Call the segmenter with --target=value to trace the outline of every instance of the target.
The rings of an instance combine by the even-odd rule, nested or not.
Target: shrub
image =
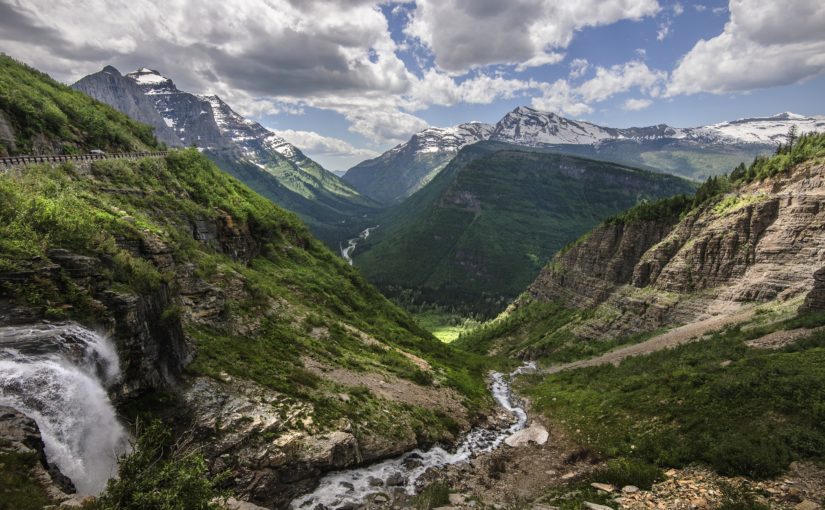
[[[105,491],[98,499],[96,508],[100,510],[202,510],[218,508],[212,501],[220,495],[216,487],[220,479],[210,479],[204,459],[201,455],[173,443],[171,430],[159,421],[155,421],[140,433],[133,452],[120,458],[119,479],[110,480]]]
[[[612,484],[618,487],[623,487],[628,485],[632,485],[644,490],[650,490],[653,484],[665,479],[664,474],[660,468],[656,466],[636,459],[624,458],[617,458],[609,461],[605,467],[597,471],[592,475],[592,479],[599,482]]]

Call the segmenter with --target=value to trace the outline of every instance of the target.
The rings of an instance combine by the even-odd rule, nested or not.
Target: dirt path
[[[697,340],[707,333],[721,329],[729,325],[745,321],[752,317],[754,312],[754,308],[749,308],[727,315],[716,316],[681,326],[643,342],[616,349],[594,358],[554,366],[541,370],[542,373],[551,374],[573,369],[593,366],[604,365],[609,363],[617,365],[625,358],[647,354],[665,349],[674,347]]]

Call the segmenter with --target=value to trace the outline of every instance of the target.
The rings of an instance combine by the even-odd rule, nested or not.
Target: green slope
[[[455,389],[454,407],[472,420],[480,409],[492,405],[484,382],[489,361],[451,349],[418,327],[410,316],[387,300],[355,270],[313,238],[299,219],[227,174],[195,149],[171,151],[166,158],[94,161],[87,164],[33,165],[0,172],[0,310],[28,323],[46,320],[74,320],[90,328],[105,326],[117,343],[124,377],[122,389],[117,390],[124,413],[154,413],[164,408],[178,419],[185,411],[165,392],[186,391],[187,384],[169,387],[154,372],[152,356],[169,357],[176,331],[194,356],[174,358],[186,364],[180,376],[183,384],[204,376],[227,392],[251,384],[277,393],[272,407],[285,418],[275,429],[243,439],[250,442],[267,441],[287,432],[321,435],[345,426],[359,440],[394,444],[400,435],[425,443],[455,439],[459,423],[436,407],[384,399],[366,387],[336,382],[307,369],[308,360],[330,367],[405,381],[424,393]],[[81,103],[94,118],[109,116],[126,126],[133,125],[114,111],[11,61],[9,65],[39,92],[63,94],[67,104]],[[98,140],[83,134],[82,120],[45,133],[57,142],[88,146]],[[41,133],[41,125],[16,124],[15,144],[22,147],[29,132]],[[28,88],[10,88],[12,96],[29,95]],[[7,119],[12,111],[4,102],[0,112]]]
[[[490,314],[498,311],[530,283],[553,252],[584,233],[605,218],[642,200],[692,192],[692,184],[675,177],[620,166],[614,164],[485,142],[467,147],[428,185],[381,218],[381,227],[356,251],[356,264],[369,279],[391,294],[411,294],[420,301],[457,307],[467,311]]]
[[[112,108],[98,102],[5,55],[0,54],[0,156],[22,154],[65,154],[86,153],[94,148],[111,152],[138,151],[157,148],[157,143],[151,127],[141,124]]]
[[[204,153],[224,170],[240,180],[257,192],[281,206],[297,214],[310,228],[315,236],[334,250],[339,244],[373,223],[373,218],[383,209],[376,202],[361,195],[340,179],[309,159],[299,166],[278,155],[276,163],[269,163],[263,169],[231,151],[208,151]]]

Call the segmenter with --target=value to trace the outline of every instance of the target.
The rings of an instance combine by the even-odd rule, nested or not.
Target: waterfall
[[[119,362],[114,346],[108,338],[75,324],[47,324],[19,327],[0,327],[0,404],[14,408],[34,419],[39,426],[49,462],[57,465],[61,472],[72,480],[80,494],[97,494],[105,488],[107,480],[117,474],[117,457],[128,450],[128,436],[118,420],[106,389],[120,378]]]

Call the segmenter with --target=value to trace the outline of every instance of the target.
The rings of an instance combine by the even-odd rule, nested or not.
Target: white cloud
[[[461,74],[473,68],[494,64],[515,64],[524,69],[527,63],[551,62],[555,59],[553,49],[567,48],[575,32],[585,27],[609,24],[624,19],[639,19],[659,12],[657,0],[581,0],[574,2],[550,2],[542,0],[513,0],[506,2],[495,0],[418,0],[411,21],[405,30],[408,36],[416,38],[434,53],[437,66],[449,72]]]
[[[626,100],[623,104],[622,108],[627,111],[635,111],[642,110],[650,106],[654,102],[650,99],[638,98],[632,98]]]
[[[574,116],[578,116],[593,112],[593,108],[583,101],[579,93],[570,85],[568,81],[562,79],[555,82],[542,84],[542,96],[532,98],[532,106],[540,110],[554,112]]]
[[[632,61],[609,67],[596,67],[595,76],[578,86],[572,86],[568,80],[563,79],[540,85],[541,96],[533,98],[532,105],[539,109],[575,116],[591,113],[594,109],[594,105],[631,90],[637,90],[651,97],[658,97],[667,78],[667,72],[650,69],[643,61]],[[634,106],[641,110],[643,99],[625,101],[625,106]]]
[[[379,153],[369,149],[357,148],[348,142],[337,138],[325,136],[313,131],[304,131],[288,129],[277,131],[278,135],[305,151],[321,155],[341,157],[342,156],[356,156],[364,158],[371,158],[377,156]]]
[[[663,41],[669,34],[672,22],[669,19],[659,24],[657,32],[657,37],[656,37],[658,41]]]
[[[730,0],[731,17],[721,34],[709,40],[700,40],[681,60],[672,74],[667,92],[668,96],[706,92],[721,94],[791,84],[825,73],[825,4],[820,0],[797,0],[786,2],[775,2],[771,0]]]
[[[570,71],[569,75],[571,79],[581,78],[586,72],[589,69],[590,65],[586,59],[582,58],[577,58],[570,62]]]
[[[642,61],[631,61],[623,64],[615,65],[609,68],[597,67],[595,76],[581,85],[577,90],[586,102],[601,102],[617,94],[637,88],[654,97],[660,93],[660,88],[665,82],[667,78],[667,72],[656,70],[652,70]]]
[[[707,10],[707,6],[703,4],[694,4],[693,7],[697,12],[703,12]]]

